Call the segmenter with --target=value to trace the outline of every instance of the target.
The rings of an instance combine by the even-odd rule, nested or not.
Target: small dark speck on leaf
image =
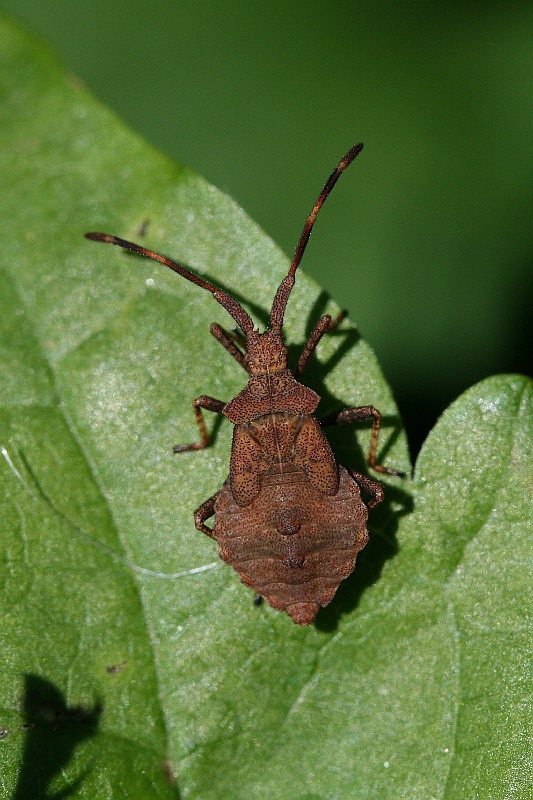
[[[172,765],[169,760],[164,760],[162,763],[162,767],[165,777],[167,781],[170,786],[175,786],[175,778]]]
[[[119,673],[127,667],[128,662],[125,661],[118,664],[106,666],[106,672],[111,675],[115,675]]]

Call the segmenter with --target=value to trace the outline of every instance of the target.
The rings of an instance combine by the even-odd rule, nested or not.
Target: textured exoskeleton
[[[274,608],[287,611],[296,623],[305,625],[313,622],[319,607],[330,603],[340,582],[354,570],[357,554],[365,545],[368,539],[366,524],[368,514],[357,483],[341,465],[337,471],[337,491],[333,494],[326,494],[307,478],[304,471],[287,462],[272,467],[263,473],[261,492],[247,505],[239,506],[231,489],[230,479],[225,483],[215,502],[216,521],[214,535],[220,547],[220,556],[236,570],[244,584],[266,598]]]
[[[178,263],[135,244],[108,234],[86,233],[90,239],[112,243],[159,261],[206,290],[229,312],[244,333],[244,340],[213,323],[211,333],[250,375],[246,387],[229,403],[206,396],[195,398],[193,405],[202,441],[175,447],[174,452],[198,450],[210,444],[201,409],[223,414],[235,425],[229,475],[221,490],[204,502],[194,514],[196,528],[217,540],[221,558],[235,568],[242,581],[276,608],[287,612],[298,625],[311,624],[320,608],[331,601],[340,582],[353,571],[357,554],[369,540],[366,525],[369,510],[384,499],[380,483],[337,464],[322,428],[372,418],[373,423],[368,462],[377,472],[402,476],[401,472],[376,464],[377,445],[381,416],[372,406],[344,409],[320,421],[314,416],[320,397],[297,380],[322,336],[341,321],[343,313],[334,322],[328,314],[319,320],[293,372],[287,367],[287,350],[281,337],[285,308],[318,211],[340,175],[363,148],[358,144],[348,152],[328,179],[304,227],[287,276],[278,287],[270,315],[270,328],[262,334],[256,330],[250,317],[233,298]],[[215,514],[215,524],[212,530],[204,522]],[[361,489],[370,496],[366,506],[361,497]]]

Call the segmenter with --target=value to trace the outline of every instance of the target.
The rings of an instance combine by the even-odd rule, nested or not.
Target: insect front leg
[[[220,491],[212,496],[194,511],[194,517],[195,527],[200,531],[212,538],[214,538],[213,530],[204,524],[206,520],[210,518],[214,513],[216,501],[220,492]]]
[[[306,365],[309,358],[315,349],[324,334],[335,329],[338,325],[346,316],[346,311],[343,311],[333,320],[330,315],[325,315],[321,317],[304,348],[301,354],[294,372],[295,377],[301,375]]]
[[[211,333],[243,368],[246,372],[250,372],[249,368],[245,360],[245,356],[237,346],[229,333],[223,329],[218,323],[211,323],[210,330]]]
[[[198,450],[206,448],[210,443],[210,437],[206,428],[201,409],[203,409],[222,414],[226,403],[211,397],[202,395],[197,398],[193,401],[193,407],[201,437],[201,442],[183,445],[177,445],[173,447],[173,453],[179,453],[194,450]]]
[[[395,469],[382,466],[376,463],[378,439],[381,422],[381,415],[379,411],[372,406],[365,406],[354,408],[346,408],[327,416],[321,421],[321,425],[325,427],[338,424],[346,424],[365,420],[373,418],[371,441],[367,459],[369,466],[379,473],[401,477],[405,477],[405,473]]]

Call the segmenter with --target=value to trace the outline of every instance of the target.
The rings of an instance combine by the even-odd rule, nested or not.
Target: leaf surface
[[[224,798],[389,798],[519,796],[524,779],[522,725],[525,629],[523,616],[525,439],[527,430],[526,382],[520,377],[496,377],[472,389],[447,411],[421,453],[414,483],[389,480],[385,505],[371,514],[371,539],[356,571],[310,629],[297,628],[286,615],[255,606],[231,569],[218,563],[215,544],[194,530],[191,511],[220,487],[226,476],[231,433],[229,424],[218,426],[212,449],[173,457],[171,446],[197,438],[190,400],[204,393],[227,401],[242,388],[245,375],[207,331],[212,320],[231,328],[231,319],[208,295],[156,264],[82,238],[86,230],[102,230],[135,240],[181,261],[233,293],[263,328],[276,287],[287,272],[287,259],[233,201],[188,170],[171,162],[129,131],[61,69],[45,47],[5,22],[0,29],[2,231],[0,428],[3,537],[1,722],[7,733],[0,743],[5,755],[0,784],[7,796],[28,797],[37,784],[45,797],[64,791],[81,798],[163,797]],[[385,414],[382,461],[408,471],[408,458],[394,403],[371,350],[347,322],[323,341],[309,366],[308,384],[322,395],[321,410],[372,403]],[[319,314],[339,310],[302,272],[287,310],[286,329],[293,362]],[[341,461],[362,470],[370,431],[342,427],[330,436]]]

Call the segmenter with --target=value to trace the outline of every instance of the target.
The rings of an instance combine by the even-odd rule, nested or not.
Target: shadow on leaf
[[[54,778],[64,770],[72,756],[76,747],[96,733],[102,709],[98,701],[91,709],[80,706],[68,706],[62,693],[48,680],[33,674],[25,674],[24,681],[23,712],[26,735],[21,769],[17,785],[12,800],[61,800],[76,793],[87,776],[87,770],[75,778],[69,785],[57,792],[50,792],[50,786]]]

